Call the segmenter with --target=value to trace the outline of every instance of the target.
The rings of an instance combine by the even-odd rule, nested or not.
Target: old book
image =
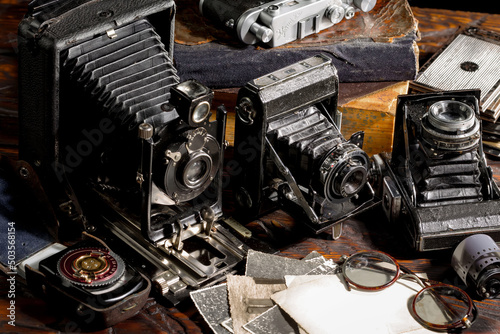
[[[369,12],[358,12],[352,19],[343,21],[321,32],[279,47],[271,48],[261,44],[249,45],[244,44],[217,27],[211,21],[200,14],[198,7],[199,0],[188,0],[177,3],[176,26],[174,58],[181,80],[194,78],[213,88],[239,87],[256,77],[266,74],[319,53],[323,53],[331,57],[338,71],[340,82],[393,81],[413,80],[418,70],[418,48],[416,42],[419,38],[417,22],[406,0],[378,0],[377,5]]]

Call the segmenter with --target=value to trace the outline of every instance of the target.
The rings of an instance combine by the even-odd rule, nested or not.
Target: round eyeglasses
[[[462,290],[454,286],[421,278],[400,264],[393,258],[387,254],[375,251],[363,251],[342,259],[342,274],[348,285],[360,290],[377,291],[389,287],[399,279],[410,279],[418,283],[422,288],[412,299],[411,312],[414,318],[426,328],[438,331],[455,331],[469,328],[477,316],[477,309],[471,298]]]

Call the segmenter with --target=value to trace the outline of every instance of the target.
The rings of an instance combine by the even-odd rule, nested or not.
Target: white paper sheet
[[[369,292],[353,290],[348,291],[338,275],[330,275],[328,276],[302,276],[286,277],[288,289],[275,293],[271,298],[284,310],[309,334],[356,333],[435,333],[424,328],[412,317],[410,310],[412,298],[421,288],[418,284],[405,280],[399,280],[389,288],[375,292]]]

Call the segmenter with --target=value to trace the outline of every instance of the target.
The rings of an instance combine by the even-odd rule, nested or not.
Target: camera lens
[[[162,185],[162,189],[168,197],[179,203],[191,200],[197,197],[209,187],[218,171],[221,157],[221,153],[220,145],[216,138],[208,134],[204,128],[198,128],[194,130],[190,130],[183,134],[187,141],[172,143],[165,152],[167,159],[167,163],[160,166],[155,174],[157,178],[157,184]]]
[[[429,122],[436,128],[446,131],[453,132],[466,130],[474,126],[475,118],[474,112],[472,108],[466,104],[458,101],[447,100],[434,103],[429,109],[428,118]]]
[[[368,170],[368,156],[354,144],[347,143],[341,148],[335,148],[326,158],[322,164],[321,173],[325,191],[325,198],[332,202],[341,201],[352,197],[359,193],[363,188],[367,182]]]
[[[200,180],[202,180],[206,174],[208,170],[207,162],[203,160],[197,160],[193,162],[192,162],[186,167],[184,175],[184,178],[187,184],[196,184],[200,182]]]
[[[183,183],[188,187],[195,187],[203,183],[207,178],[209,174],[211,167],[211,161],[210,156],[204,154],[200,154],[187,162],[183,170]]]
[[[430,106],[427,113],[423,116],[421,121],[422,127],[422,138],[434,149],[440,149],[448,151],[461,151],[475,148],[479,144],[480,132],[480,123],[472,107],[465,103],[453,100],[443,100],[434,103]]]
[[[367,172],[366,168],[359,166],[353,166],[351,161],[341,172],[338,176],[333,178],[332,186],[334,187],[333,191],[343,197],[349,197],[359,192],[366,182]]]
[[[209,114],[210,110],[210,105],[208,102],[204,101],[197,105],[195,109],[193,111],[191,118],[193,122],[197,124],[200,123],[204,122]]]

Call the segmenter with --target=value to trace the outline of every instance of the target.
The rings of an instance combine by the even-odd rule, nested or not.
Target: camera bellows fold
[[[122,27],[72,47],[62,54],[63,67],[70,80],[82,87],[103,111],[105,115],[117,120],[133,129],[139,124],[145,122],[155,125],[162,125],[171,113],[167,103],[170,97],[170,88],[179,82],[178,76],[166,49],[154,29],[148,21],[144,19]]]
[[[300,185],[308,186],[312,175],[315,191],[329,201],[335,202],[356,195],[366,185],[369,166],[369,159],[366,153],[354,144],[346,142],[338,130],[314,105],[301,111],[273,121],[268,124],[268,136],[275,145],[279,156],[286,164]]]

